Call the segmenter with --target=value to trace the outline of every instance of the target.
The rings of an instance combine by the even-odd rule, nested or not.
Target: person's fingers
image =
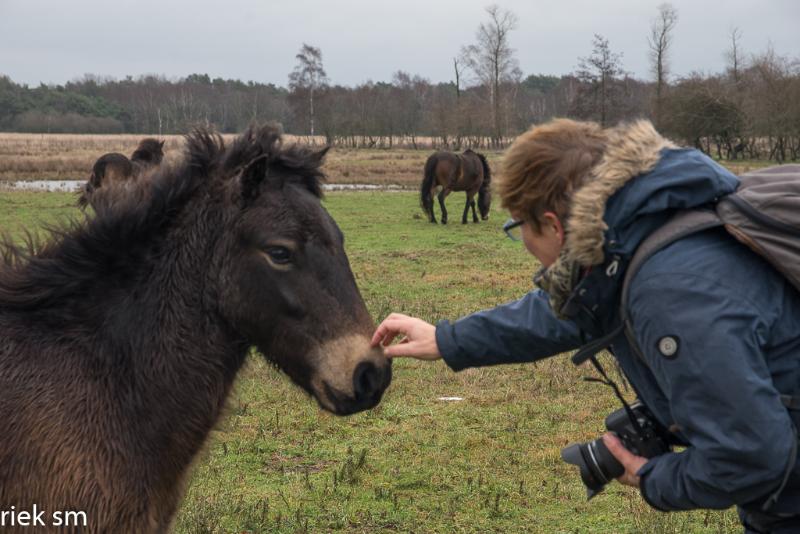
[[[399,332],[393,331],[388,333],[384,336],[380,342],[380,347],[385,347],[391,345],[399,334],[400,335],[402,334]]]
[[[625,448],[621,441],[616,435],[607,432],[603,437],[604,442],[609,451],[617,460],[625,466],[630,463],[630,461],[636,458],[636,456]]]
[[[385,322],[384,320],[377,328],[374,333],[370,342],[370,346],[374,347],[378,346],[382,341],[386,334]]]
[[[434,339],[435,327],[421,320],[402,314],[392,313],[380,324],[373,335],[371,342],[372,347],[381,346],[386,357],[412,357],[429,360],[441,357],[438,353]],[[403,336],[397,344],[391,345],[396,337]]]
[[[409,357],[421,360],[430,361],[440,359],[441,356],[436,349],[431,347],[429,343],[412,341],[407,342],[384,347],[384,356],[391,358]]]
[[[620,439],[611,433],[607,433],[603,437],[604,442],[609,451],[625,468],[625,472],[617,479],[620,483],[636,487],[640,487],[640,478],[637,474],[640,470],[647,462],[647,458],[638,456],[626,449]]]
[[[409,353],[408,348],[408,344],[403,345],[396,345],[384,346],[383,351],[385,356],[389,358],[402,357],[412,357],[413,355]]]
[[[372,347],[377,347],[383,344],[386,344],[386,339],[389,335],[389,332],[384,329],[382,330],[377,330],[373,335],[370,345]]]
[[[400,327],[402,321],[397,318],[392,318],[391,315],[380,324],[373,335],[370,345],[374,347],[380,344],[388,344],[400,333],[405,333]]]
[[[401,357],[406,357],[423,358],[428,355],[419,350],[419,345],[415,343],[408,342],[397,344],[384,347],[384,355],[390,358]]]

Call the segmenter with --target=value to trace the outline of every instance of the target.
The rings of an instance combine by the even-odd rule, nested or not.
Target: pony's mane
[[[14,244],[8,234],[0,238],[0,308],[29,310],[44,309],[70,297],[85,295],[102,280],[123,280],[136,276],[148,259],[155,255],[168,229],[181,215],[185,206],[202,190],[209,190],[213,196],[225,195],[223,184],[257,161],[266,163],[266,180],[298,184],[320,198],[324,176],[319,167],[325,151],[317,152],[295,145],[282,148],[280,132],[275,126],[250,127],[227,150],[221,135],[204,128],[198,128],[186,137],[185,155],[181,164],[160,168],[146,188],[125,193],[92,218],[82,220],[72,219],[59,226],[46,228],[48,235],[42,243],[28,235],[23,245]]]
[[[272,182],[278,180],[281,186],[289,182],[301,186],[320,199],[322,195],[322,186],[325,176],[320,167],[324,156],[328,148],[315,152],[307,147],[295,144],[284,147],[279,128],[274,125],[269,124],[259,127],[252,126],[236,139],[227,153],[224,163],[226,175],[237,174],[257,162],[264,162],[268,170],[266,180]]]

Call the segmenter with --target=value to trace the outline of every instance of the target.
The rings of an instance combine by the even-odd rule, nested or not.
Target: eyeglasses
[[[512,218],[512,219],[507,220],[503,226],[503,230],[508,238],[514,241],[522,241],[522,231],[521,226],[526,222],[523,220],[516,220]]]

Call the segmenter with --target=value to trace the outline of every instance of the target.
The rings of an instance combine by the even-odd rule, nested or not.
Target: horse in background
[[[88,204],[96,211],[103,208],[106,203],[110,202],[109,191],[116,189],[131,189],[141,180],[146,178],[161,164],[164,154],[163,150],[164,142],[153,138],[144,138],[139,143],[130,159],[121,153],[109,153],[102,156],[95,162],[89,179],[80,192],[77,205],[84,210]]]
[[[431,223],[436,223],[433,205],[433,197],[437,188],[441,187],[438,198],[441,209],[441,224],[446,224],[448,218],[444,200],[453,191],[466,191],[466,202],[462,217],[462,224],[466,224],[468,212],[471,207],[474,223],[478,222],[474,197],[478,196],[477,202],[482,220],[488,220],[491,201],[491,172],[486,159],[483,155],[468,149],[461,154],[444,151],[439,151],[433,154],[427,159],[424,169],[424,176],[420,190],[420,199],[422,208]]]

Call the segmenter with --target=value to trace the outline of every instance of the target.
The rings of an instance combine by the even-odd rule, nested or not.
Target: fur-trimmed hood
[[[549,293],[554,311],[562,318],[570,316],[563,308],[578,283],[591,268],[615,262],[613,278],[619,278],[638,244],[677,210],[693,208],[714,202],[718,198],[734,191],[738,185],[738,178],[699,151],[692,149],[681,149],[657,133],[649,121],[641,120],[605,130],[606,146],[601,160],[592,170],[589,180],[574,194],[565,226],[566,232],[565,244],[557,261],[536,275],[536,283]]]
[[[602,159],[593,169],[591,180],[574,194],[569,217],[566,223],[568,230],[565,249],[569,251],[569,259],[578,262],[583,268],[603,262],[604,256],[603,248],[604,234],[608,227],[603,218],[607,200],[634,177],[651,171],[659,161],[662,150],[666,148],[676,148],[674,144],[660,136],[649,121],[642,120],[634,123],[607,130],[607,142]]]

